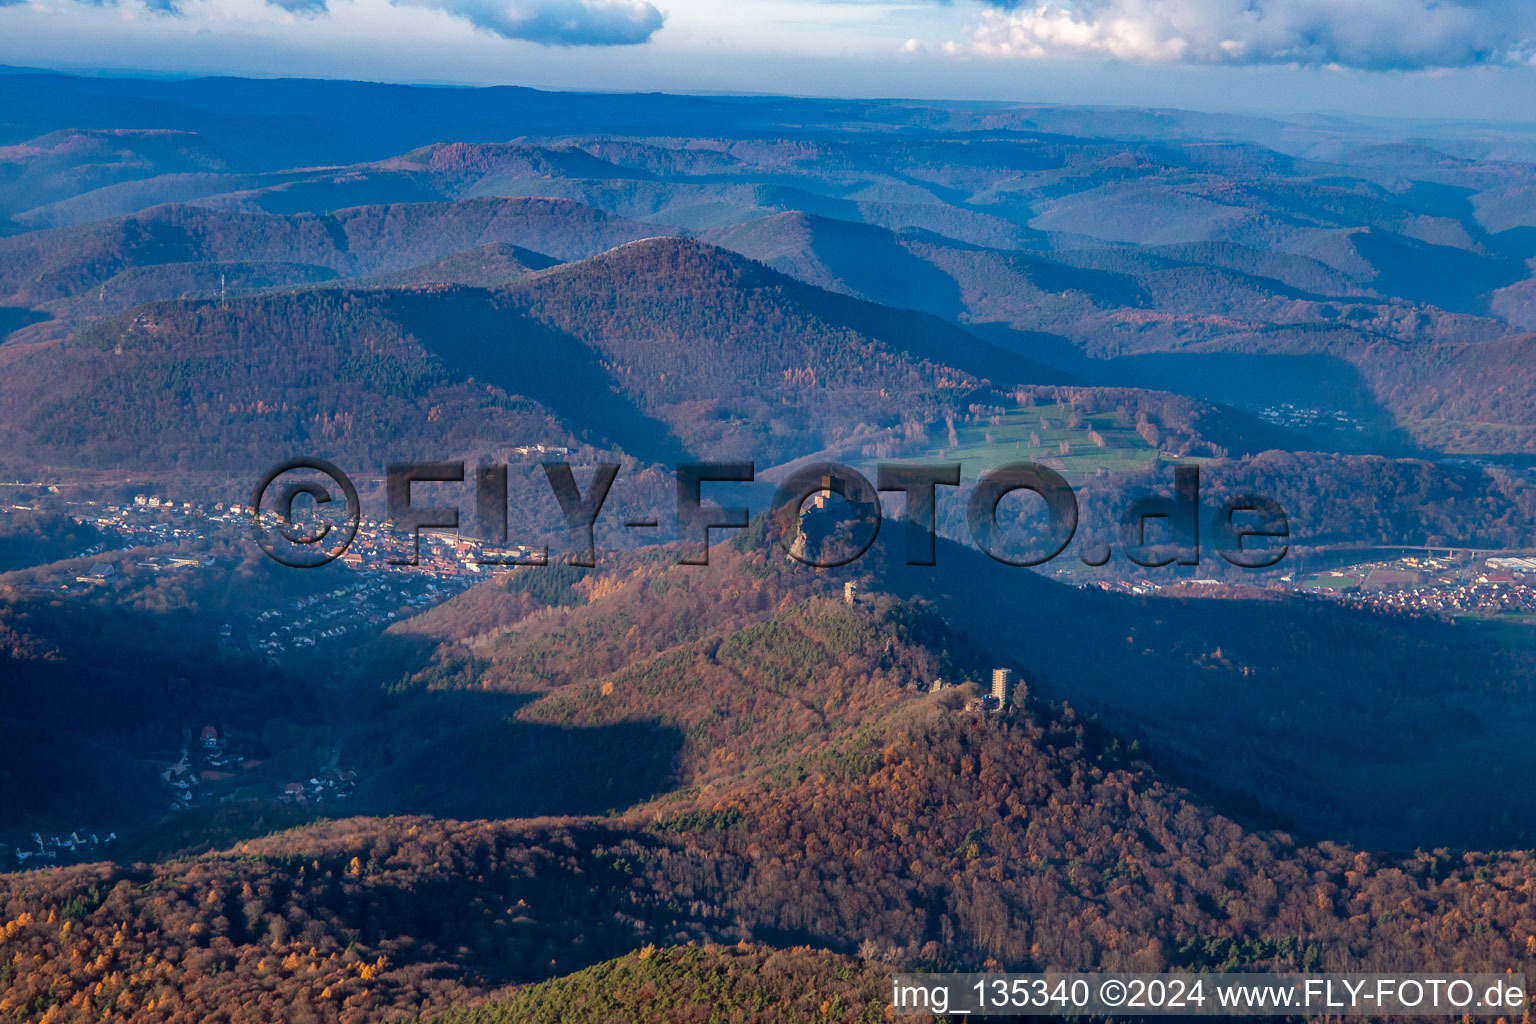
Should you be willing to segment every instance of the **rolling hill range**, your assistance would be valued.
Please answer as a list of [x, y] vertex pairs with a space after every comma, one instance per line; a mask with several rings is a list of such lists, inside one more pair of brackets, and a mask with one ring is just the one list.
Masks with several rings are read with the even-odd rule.
[[[11, 103], [0, 158], [5, 239], [0, 241], [0, 327], [20, 342], [66, 337], [103, 318], [155, 299], [240, 295], [340, 281], [498, 286], [554, 260], [577, 261], [640, 237], [688, 235], [750, 257], [809, 284], [886, 306], [929, 313], [1073, 379], [1115, 386], [1155, 386], [1269, 415], [1284, 405], [1309, 412], [1295, 423], [1310, 448], [1386, 454], [1532, 452], [1524, 364], [1483, 345], [1520, 346], [1536, 247], [1528, 201], [1536, 188], [1519, 133], [1455, 135], [1456, 126], [1424, 125], [1411, 140], [1383, 137], [1383, 128], [1324, 119], [1278, 121], [1158, 111], [1073, 110], [1035, 105], [874, 103], [645, 97], [615, 115], [590, 96], [517, 90], [425, 91], [350, 83], [281, 82], [123, 83], [15, 73], [0, 82]], [[1485, 395], [1478, 373], [1443, 375], [1444, 366], [1501, 368], [1504, 395]], [[406, 104], [388, 127], [369, 112], [368, 98]], [[149, 128], [126, 130], [99, 121], [130, 106]], [[252, 122], [255, 98], [280, 121]], [[1312, 429], [1315, 420], [1349, 422], [1346, 431]], [[347, 119], [327, 137], [318, 127], [327, 117]], [[231, 102], [243, 112], [232, 119], [209, 113]], [[47, 117], [40, 96], [50, 87], [58, 96]]]
[[[154, 299], [179, 298], [189, 292], [214, 295], [302, 285], [324, 280], [419, 272], [419, 268], [489, 245], [513, 245], [518, 269], [550, 266], [554, 261], [585, 258], [624, 242], [663, 232], [564, 201], [534, 199], [483, 199], [451, 204], [430, 203], [358, 208], [327, 216], [244, 214], [170, 205], [98, 224], [27, 234], [0, 242], [0, 303], [56, 318], [21, 338], [63, 337], [94, 320]], [[454, 276], [448, 266], [428, 275], [431, 284]]]
[[489, 243], [455, 252], [438, 260], [418, 266], [384, 273], [364, 280], [369, 284], [386, 286], [407, 285], [457, 284], [483, 288], [499, 287], [528, 272], [547, 269], [559, 263], [557, 259], [521, 246], [508, 243]]
[[[1252, 409], [1284, 402], [1338, 410], [1367, 428], [1363, 435], [1316, 435], [1313, 446], [1396, 453], [1413, 444], [1462, 450], [1526, 450], [1533, 441], [1530, 406], [1506, 391], [1527, 386], [1522, 362], [1497, 354], [1521, 343], [1493, 321], [1347, 292], [1345, 297], [1310, 294], [1279, 278], [1329, 287], [1325, 265], [1239, 247], [1177, 247], [1147, 250], [1073, 250], [1040, 255], [966, 246], [925, 233], [901, 233], [796, 212], [705, 235], [808, 283], [895, 308], [915, 308], [967, 327], [991, 344], [979, 348], [957, 330], [934, 326], [968, 354], [941, 357], [995, 380], [1040, 382], [1076, 378], [1123, 386], [1146, 384]], [[0, 284], [13, 343], [63, 338], [136, 305], [167, 298], [232, 296], [344, 281], [383, 285], [455, 283], [497, 288], [560, 260], [579, 260], [626, 241], [668, 231], [555, 199], [484, 199], [360, 208], [328, 216], [252, 214], [171, 206], [92, 226], [31, 233], [0, 241]], [[1477, 375], [1441, 376], [1447, 365], [1502, 365], [1508, 384], [1502, 397], [1480, 392]], [[1017, 352], [1034, 363], [1003, 361], [991, 346]], [[1224, 296], [1219, 316], [1208, 313], [1213, 292]]]
[[[1058, 373], [980, 341], [944, 321], [913, 317], [814, 289], [736, 256], [694, 242], [654, 239], [518, 278], [499, 290], [442, 287], [281, 292], [231, 300], [182, 301], [139, 307], [66, 342], [5, 345], [8, 433], [16, 452], [57, 465], [255, 467], [274, 446], [312, 445], [325, 453], [382, 462], [398, 437], [439, 453], [503, 450], [527, 437], [568, 438], [571, 431], [643, 457], [669, 461], [683, 450], [771, 462], [811, 452], [859, 431], [884, 428], [918, 416], [926, 423], [965, 405], [990, 377], [1006, 387], [1061, 379]], [[154, 448], [149, 424], [200, 437], [200, 452]]]
[[[229, 265], [195, 259], [240, 248], [229, 237], [302, 241], [317, 263], [242, 263], [253, 274], [293, 273], [298, 282], [254, 295], [151, 303], [118, 315], [64, 341], [47, 341], [53, 320], [21, 327], [0, 350], [6, 410], [0, 421], [14, 467], [215, 472], [221, 480], [260, 472], [274, 450], [310, 450], [348, 465], [376, 466], [405, 457], [500, 456], [531, 440], [624, 452], [651, 463], [674, 463], [686, 453], [772, 465], [831, 448], [842, 457], [942, 457], [949, 423], [976, 435], [1028, 439], [1026, 402], [1066, 403], [1072, 443], [1094, 445], [1085, 414], [1105, 430], [1156, 427], [1148, 455], [1251, 456], [1266, 449], [1307, 447], [1309, 440], [1235, 411], [1166, 393], [1185, 390], [1239, 404], [1245, 392], [1275, 402], [1299, 390], [1376, 416], [1321, 437], [1346, 452], [1398, 431], [1389, 409], [1412, 405], [1421, 429], [1466, 446], [1522, 443], [1528, 419], [1520, 341], [1431, 346], [1383, 343], [1353, 351], [1350, 331], [1321, 355], [1228, 354], [1204, 349], [1103, 361], [1094, 369], [1121, 384], [1153, 383], [1168, 391], [1040, 387], [1069, 375], [1009, 349], [1026, 348], [1016, 332], [985, 332], [987, 341], [942, 318], [906, 312], [819, 288], [703, 242], [667, 237], [646, 238], [565, 265], [515, 242], [454, 248], [493, 230], [570, 254], [596, 234], [645, 230], [594, 211], [545, 201], [483, 200], [434, 207], [362, 208], [332, 218], [213, 214], [180, 206], [125, 220], [85, 238], [151, 240], [109, 249], [104, 261], [43, 257], [71, 252], [49, 232], [33, 235], [26, 265], [45, 271], [13, 286], [80, 289], [61, 303], [94, 303], [137, 282], [146, 298], [168, 282], [227, 287]], [[1473, 536], [1471, 506], [1465, 522], [1420, 530], [1413, 515], [1384, 531], [1350, 513], [1327, 512], [1307, 525], [1312, 536], [1358, 527], [1371, 539]], [[294, 288], [305, 277], [334, 272], [322, 260], [353, 274], [392, 264], [404, 269]], [[418, 266], [415, 256], [443, 238], [450, 255]], [[390, 247], [388, 238], [423, 236], [421, 246]], [[1479, 386], [1489, 374], [1505, 382], [1496, 391]], [[1029, 455], [1054, 459], [1051, 452], [1031, 441]], [[175, 437], [199, 438], [191, 451]]]
[[[822, 291], [710, 246], [677, 239], [652, 239], [627, 245], [579, 265], [558, 267], [520, 282], [508, 290], [533, 316], [592, 344], [613, 366], [621, 387], [641, 395], [700, 450], [723, 455], [733, 450], [762, 451], [769, 461], [805, 454], [864, 424], [882, 426], [913, 419], [926, 422], [963, 407], [987, 381], [1001, 389], [1071, 380], [1062, 372], [991, 345], [937, 318], [916, 316]], [[753, 383], [744, 394], [740, 382]]]
[[[1377, 293], [1383, 271], [1339, 271], [1316, 259], [1226, 243], [1023, 251], [976, 246], [913, 227], [898, 231], [798, 211], [701, 233], [704, 239], [742, 253], [810, 284], [899, 309], [916, 309], [947, 320], [1052, 370], [1030, 372], [1031, 381], [1072, 378], [1122, 386], [1145, 384], [1259, 411], [1279, 403], [1336, 412], [1365, 426], [1363, 435], [1313, 435], [1311, 446], [1393, 453], [1416, 447], [1462, 451], [1526, 451], [1534, 441], [1526, 405], [1480, 395], [1474, 378], [1433, 379], [1441, 366], [1499, 359], [1476, 349], [1520, 336], [1514, 324]], [[343, 280], [392, 285], [454, 283], [496, 287], [557, 260], [583, 259], [627, 240], [677, 233], [675, 226], [629, 221], [567, 200], [471, 199], [348, 209], [336, 214], [272, 214], [171, 206], [99, 224], [24, 234], [0, 241], [0, 283], [5, 289], [3, 327], [20, 343], [66, 337], [103, 318], [156, 299], [239, 295]], [[1499, 304], [1519, 320], [1518, 287], [1494, 278]], [[1434, 279], [1476, 281], [1450, 265]], [[1517, 360], [1509, 365], [1521, 388], [1525, 372]], [[1320, 376], [1307, 365], [1321, 362], [1330, 368]]]
[[0, 208], [9, 214], [142, 179], [162, 176], [206, 176], [216, 179], [231, 170], [231, 157], [192, 132], [169, 130], [139, 130], [115, 128], [102, 130], [62, 129], [20, 142], [0, 146], [0, 166], [5, 170], [0, 187]]

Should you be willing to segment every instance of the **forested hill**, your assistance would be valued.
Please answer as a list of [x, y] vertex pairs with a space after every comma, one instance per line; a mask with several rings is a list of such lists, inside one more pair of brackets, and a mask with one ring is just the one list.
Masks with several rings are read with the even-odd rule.
[[[661, 950], [691, 941], [825, 947], [866, 961], [835, 980], [894, 967], [1161, 970], [1173, 967], [1408, 970], [1430, 961], [1451, 970], [1524, 968], [1536, 930], [1527, 898], [1536, 867], [1528, 853], [1376, 855], [1237, 822], [1166, 779], [1120, 737], [1066, 704], [1047, 702], [1027, 648], [1017, 657], [1029, 690], [1004, 711], [966, 711], [973, 686], [930, 692], [932, 679], [977, 680], [996, 661], [917, 604], [878, 594], [851, 608], [750, 546], [724, 557], [705, 588], [688, 585], [690, 569], [639, 556], [619, 578], [577, 577], [545, 612], [492, 585], [463, 598], [457, 612], [393, 633], [398, 641], [483, 619], [489, 630], [453, 641], [389, 691], [394, 708], [368, 712], [370, 798], [410, 812], [413, 801], [497, 800], [502, 774], [543, 761], [535, 796], [569, 800], [644, 774], [663, 784], [658, 793], [605, 817], [465, 822], [413, 815], [350, 819], [242, 841], [221, 852], [141, 866], [93, 865], [0, 878], [5, 1012], [73, 1021], [109, 1013], [144, 1021], [390, 1020], [439, 1011], [503, 986], [555, 978], [640, 948], [635, 957], [574, 981], [511, 994], [509, 1006], [531, 1014], [578, 997], [591, 977], [648, 977], [686, 1005], [691, 984], [750, 1000], [773, 992], [777, 971], [821, 978], [820, 969], [781, 961], [759, 982], [742, 977], [720, 951]], [[842, 997], [840, 1019], [858, 1019], [863, 997], [827, 979], [825, 998]], [[534, 700], [496, 715], [493, 697], [503, 686]], [[654, 765], [658, 739], [677, 736], [673, 766]]]
[[540, 269], [558, 261], [589, 257], [623, 242], [668, 232], [565, 200], [486, 197], [454, 203], [406, 203], [357, 207], [332, 213], [283, 215], [177, 205], [161, 205], [126, 217], [29, 233], [0, 241], [0, 305], [33, 309], [49, 318], [20, 339], [61, 338], [93, 322], [144, 302], [193, 294], [229, 295], [335, 279], [398, 275], [432, 284], [454, 279], [451, 261], [434, 273], [426, 268], [488, 245], [511, 245], [519, 266]]
[[[854, 682], [880, 665], [894, 679], [985, 678], [992, 664], [1015, 665], [1032, 677], [1036, 692], [1100, 717], [1160, 753], [1159, 765], [1223, 808], [1311, 835], [1400, 850], [1463, 842], [1483, 848], [1529, 845], [1527, 818], [1507, 813], [1503, 795], [1536, 766], [1519, 744], [1533, 720], [1520, 712], [1536, 676], [1536, 656], [1491, 626], [1385, 617], [1261, 591], [1202, 598], [1197, 588], [1141, 597], [1066, 586], [991, 559], [970, 545], [940, 542], [936, 568], [907, 567], [900, 530], [883, 530], [871, 551], [848, 569], [821, 572], [787, 564], [777, 541], [764, 533], [747, 559], [717, 549], [709, 568], [630, 569], [624, 558], [593, 573], [557, 613], [508, 622], [496, 587], [473, 590], [412, 625], [444, 645], [406, 692], [440, 693], [444, 709], [539, 697], [518, 715], [550, 726], [613, 730], [641, 721], [666, 726], [666, 744], [679, 744], [678, 780], [687, 785], [719, 785], [721, 773], [739, 772], [800, 734], [869, 720], [896, 699], [897, 690]], [[847, 580], [860, 581], [877, 608], [899, 601], [883, 625], [819, 601]], [[896, 653], [854, 672], [816, 667], [827, 645], [868, 653], [890, 634]], [[763, 708], [764, 688], [829, 692], [812, 704]], [[1491, 741], [1511, 751], [1495, 764], [1469, 753]], [[903, 661], [905, 648], [936, 651], [936, 660]], [[1400, 756], [1406, 736], [1422, 742], [1415, 759]], [[1331, 708], [1328, 715], [1298, 715], [1297, 703]], [[472, 814], [474, 801], [454, 801], [449, 814]], [[518, 588], [542, 584], [533, 573]]]
[[[731, 254], [692, 242], [650, 240], [514, 280], [496, 291], [436, 286], [370, 291], [319, 289], [241, 298], [160, 303], [121, 315], [68, 342], [0, 348], [7, 399], [0, 426], [13, 457], [57, 466], [254, 467], [275, 447], [305, 446], [380, 463], [399, 456], [400, 443], [457, 455], [579, 435], [645, 457], [670, 460], [680, 451], [772, 462], [814, 451], [858, 432], [939, 419], [964, 407], [997, 374], [999, 387], [1039, 383], [1060, 375], [976, 339], [937, 319], [915, 318], [823, 292]], [[178, 438], [203, 438], [191, 452]]]
[[176, 205], [159, 206], [134, 215], [86, 225], [29, 233], [0, 242], [0, 287], [7, 302], [44, 302], [98, 287], [125, 269], [186, 262], [275, 261], [318, 265], [346, 276], [402, 270], [481, 245], [509, 242], [559, 260], [582, 259], [627, 241], [665, 232], [565, 200], [487, 197], [454, 203], [411, 203], [357, 207], [327, 215], [297, 214], [287, 216]]
[[[717, 1019], [723, 1011], [742, 1024], [797, 1024], [808, 1021], [840, 1021], [852, 1024], [880, 1024], [887, 1019], [889, 968], [808, 948], [777, 950], [743, 943], [729, 947], [707, 944], [662, 948], [646, 946], [632, 954], [562, 977], [527, 987], [482, 1005], [457, 1009], [437, 1018], [433, 1024], [558, 1024], [578, 1020], [590, 1024], [674, 1024], [680, 1021]], [[927, 1024], [933, 1019], [922, 1015], [909, 1018], [916, 1024]]]
[[613, 364], [622, 389], [642, 396], [649, 409], [665, 408], [683, 436], [701, 438], [718, 429], [701, 450], [724, 455], [733, 451], [763, 451], [769, 459], [811, 451], [858, 427], [929, 421], [963, 409], [986, 383], [1008, 392], [1019, 385], [1059, 383], [1069, 379], [1063, 373], [987, 343], [942, 320], [852, 300], [805, 284], [724, 250], [684, 239], [656, 238], [627, 244], [583, 263], [559, 267], [514, 283], [509, 291], [529, 315], [588, 342]]

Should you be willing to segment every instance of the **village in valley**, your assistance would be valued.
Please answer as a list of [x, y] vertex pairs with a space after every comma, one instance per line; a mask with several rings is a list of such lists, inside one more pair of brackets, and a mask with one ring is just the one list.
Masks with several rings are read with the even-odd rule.
[[1273, 404], [1256, 407], [1253, 412], [1260, 418], [1275, 425], [1295, 429], [1306, 429], [1361, 433], [1366, 430], [1366, 425], [1357, 417], [1341, 409], [1330, 409], [1301, 406], [1288, 402], [1279, 402]]
[[1536, 627], [1536, 554], [1491, 554], [1465, 550], [1439, 548], [1408, 551], [1401, 549], [1370, 549], [1335, 554], [1313, 553], [1299, 554], [1267, 573], [1247, 575], [1230, 571], [1206, 576], [1184, 572], [1160, 576], [1156, 570], [1142, 570], [1134, 575], [1116, 571], [1113, 565], [1089, 572], [1071, 565], [1051, 571], [1062, 582], [1119, 594], [1181, 596], [1222, 592], [1222, 587], [1276, 589], [1308, 597], [1364, 607], [1384, 613], [1472, 618]]
[[0, 870], [11, 870], [52, 866], [80, 861], [97, 860], [110, 855], [118, 839], [115, 832], [100, 833], [86, 829], [77, 829], [63, 836], [56, 831], [31, 833], [27, 840], [12, 847], [0, 842]]
[[309, 775], [276, 783], [268, 779], [270, 760], [252, 751], [247, 742], [231, 736], [214, 724], [205, 725], [194, 738], [189, 732], [178, 758], [155, 765], [170, 800], [169, 810], [178, 812], [217, 802], [230, 803], [239, 800], [268, 800], [318, 808], [348, 800], [356, 791], [358, 776], [355, 770], [338, 768], [339, 753], [328, 764]]
[[1299, 572], [1285, 578], [1287, 583], [1304, 592], [1385, 612], [1489, 618], [1536, 626], [1536, 557], [1449, 551], [1441, 554], [1427, 552], [1359, 561], [1313, 572]]
[[[339, 766], [340, 752], [334, 752], [329, 762], [309, 772], [275, 771], [279, 760], [264, 756], [253, 739], [208, 723], [197, 730], [184, 730], [182, 748], [173, 755], [147, 761], [146, 769], [157, 774], [168, 811], [172, 816], [197, 809], [240, 802], [265, 802], [321, 813], [342, 813], [357, 790], [359, 779], [357, 770]], [[13, 846], [0, 841], [0, 871], [84, 862], [111, 857], [120, 840], [115, 830], [82, 827], [65, 834], [54, 831], [38, 831]]]
[[[413, 553], [412, 538], [380, 522], [362, 520], [350, 547], [325, 577], [329, 589], [271, 601], [264, 609], [240, 609], [216, 627], [223, 646], [256, 652], [275, 662], [328, 644], [356, 638], [360, 630], [378, 630], [457, 595], [497, 570], [540, 563], [544, 553], [523, 545], [493, 550], [479, 541], [451, 532], [423, 530]], [[244, 542], [252, 510], [235, 502], [206, 504], [141, 493], [123, 504], [93, 501], [41, 501], [0, 507], [0, 515], [62, 509], [78, 524], [94, 527], [105, 540], [74, 553], [73, 562], [89, 557], [89, 562], [72, 569], [39, 570], [22, 585], [27, 589], [51, 595], [91, 595], [116, 585], [133, 586], [161, 575], [230, 568], [231, 555], [211, 554], [218, 542]]]
[[[364, 519], [359, 523], [356, 538], [334, 567], [353, 572], [327, 576], [329, 589], [271, 602], [242, 621], [236, 616], [218, 625], [219, 641], [226, 646], [258, 653], [273, 661], [357, 636], [359, 630], [377, 630], [445, 601], [496, 572], [543, 563], [544, 550], [521, 545], [495, 550], [465, 533], [424, 529], [416, 542], [387, 523]], [[1536, 557], [1515, 553], [1488, 554], [1450, 549], [1424, 549], [1344, 561], [1344, 555], [1322, 569], [1301, 569], [1243, 579], [1244, 584], [1279, 588], [1391, 612], [1491, 616], [1536, 622]], [[78, 523], [94, 527], [106, 540], [77, 553], [92, 560], [88, 567], [36, 577], [30, 586], [57, 594], [86, 594], [122, 581], [126, 577], [217, 569], [221, 556], [207, 554], [213, 540], [226, 540], [249, 528], [251, 509], [236, 503], [211, 505], [142, 493], [122, 504], [92, 501], [56, 502]], [[1178, 575], [1170, 579], [1149, 571], [1113, 564], [1092, 573], [1052, 566], [1052, 574], [1074, 584], [1139, 595], [1232, 581]], [[40, 500], [31, 505], [0, 506], [0, 515], [32, 509]], [[1316, 564], [1322, 556], [1310, 554], [1305, 561]]]

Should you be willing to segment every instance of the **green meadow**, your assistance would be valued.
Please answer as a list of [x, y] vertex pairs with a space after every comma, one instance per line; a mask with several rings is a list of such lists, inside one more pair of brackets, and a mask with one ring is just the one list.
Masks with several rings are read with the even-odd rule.
[[[1060, 460], [1062, 473], [1076, 477], [1089, 476], [1098, 471], [1131, 471], [1146, 468], [1158, 458], [1158, 452], [1132, 428], [1116, 426], [1114, 413], [1085, 415], [1077, 428], [1068, 426], [1072, 410], [1065, 403], [1013, 408], [1000, 416], [997, 423], [955, 423], [956, 445], [947, 444], [947, 428], [942, 422], [928, 427], [931, 447], [925, 455], [946, 462], [960, 462], [964, 478], [971, 479], [985, 470], [1020, 461]], [[1090, 430], [1098, 433], [1104, 441], [1102, 448], [1090, 437]], [[1068, 454], [1061, 454], [1062, 441], [1068, 445]]]
[[1355, 589], [1360, 585], [1360, 577], [1352, 575], [1338, 576], [1327, 574], [1317, 574], [1302, 578], [1300, 585], [1304, 588], [1343, 591]]

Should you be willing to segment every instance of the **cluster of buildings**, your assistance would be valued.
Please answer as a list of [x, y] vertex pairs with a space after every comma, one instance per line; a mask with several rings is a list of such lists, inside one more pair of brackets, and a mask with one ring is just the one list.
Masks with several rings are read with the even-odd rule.
[[177, 762], [157, 765], [161, 781], [171, 796], [171, 811], [180, 811], [217, 801], [225, 803], [241, 800], [270, 800], [281, 803], [306, 805], [351, 798], [359, 778], [354, 770], [338, 768], [332, 763], [305, 781], [285, 782], [274, 791], [264, 780], [266, 761], [240, 752], [225, 732], [211, 724], [202, 728], [194, 738], [190, 734]]
[[[439, 580], [472, 583], [485, 572], [496, 567], [541, 564], [546, 558], [546, 550], [523, 545], [492, 547], [477, 539], [454, 532], [423, 530], [415, 542], [409, 535], [390, 530], [386, 524], [365, 521], [359, 525], [356, 537], [340, 561], [349, 568], [402, 572]], [[416, 565], [406, 564], [414, 557]]]
[[246, 755], [233, 748], [229, 739], [218, 727], [210, 724], [203, 727], [194, 739], [188, 734], [178, 760], [157, 765], [161, 782], [171, 797], [171, 811], [179, 811], [198, 806], [214, 796], [227, 797], [264, 765], [264, 761]]
[[[459, 578], [472, 580], [496, 565], [532, 564], [543, 559], [544, 551], [524, 545], [493, 549], [475, 539], [450, 531], [422, 531], [419, 541], [383, 522], [364, 519], [359, 522], [354, 540], [340, 561], [351, 568], [404, 572], [439, 579]], [[234, 528], [245, 529], [253, 508], [236, 503], [206, 505], [142, 493], [125, 505], [70, 501], [73, 519], [118, 537], [126, 547], [172, 544], [193, 545]], [[212, 560], [187, 556], [156, 557], [137, 562], [135, 568], [153, 572], [210, 565]], [[92, 575], [91, 583], [114, 578], [110, 571], [96, 578], [98, 569], [111, 570], [111, 564], [101, 563], [79, 579]], [[539, 445], [528, 448], [554, 457], [570, 449]], [[275, 513], [262, 514], [275, 524]], [[408, 565], [415, 550], [417, 565]]]
[[280, 802], [305, 806], [312, 804], [323, 804], [328, 800], [336, 801], [347, 800], [355, 793], [358, 775], [355, 771], [327, 767], [306, 781], [286, 783], [277, 797]]
[[[328, 591], [286, 601], [259, 613], [243, 632], [250, 649], [273, 659], [342, 639], [365, 626], [384, 627], [403, 615], [429, 608], [468, 588], [471, 579], [443, 580], [428, 576], [370, 574], [353, 579]], [[234, 624], [227, 623], [220, 628], [221, 641], [234, 645]]]
[[1322, 409], [1298, 406], [1292, 403], [1284, 402], [1258, 408], [1255, 413], [1267, 422], [1288, 428], [1307, 428], [1362, 432], [1366, 427], [1359, 419], [1337, 409]]
[[1343, 594], [1341, 600], [1378, 609], [1422, 613], [1513, 613], [1536, 614], [1536, 586], [1518, 584], [1507, 580], [1484, 580], [1448, 587], [1424, 587], [1393, 591], [1364, 592], [1354, 591]]
[[542, 443], [522, 445], [514, 447], [513, 451], [520, 455], [529, 456], [545, 456], [553, 458], [565, 458], [570, 456], [573, 450], [569, 447], [565, 446], [546, 445]]
[[1491, 614], [1536, 615], [1536, 558], [1414, 555], [1392, 560], [1367, 562], [1289, 580], [1307, 591], [1324, 595], [1343, 602], [1388, 611], [1429, 614]]
[[130, 503], [122, 505], [92, 502], [70, 502], [76, 510], [72, 517], [78, 522], [94, 525], [103, 532], [114, 534], [131, 546], [141, 546], [195, 542], [208, 536], [209, 524], [234, 522], [239, 514], [221, 503], [211, 508], [185, 501], [178, 502], [170, 499], [140, 494]]
[[[412, 539], [379, 522], [363, 521], [341, 564], [368, 573], [327, 593], [272, 607], [250, 622], [223, 624], [219, 639], [228, 646], [241, 645], [273, 659], [345, 639], [364, 626], [384, 626], [402, 615], [429, 608], [467, 589], [498, 565], [534, 564], [542, 560], [545, 552], [524, 546], [492, 551], [478, 541], [454, 533], [423, 531], [419, 543], [419, 565], [402, 565], [412, 553]], [[172, 545], [185, 551], [98, 561], [68, 577], [43, 578], [33, 585], [47, 592], [81, 593], [137, 576], [204, 569], [218, 565], [218, 559], [197, 552], [200, 544], [246, 528], [251, 507], [234, 503], [202, 504], [142, 493], [128, 503], [68, 502], [71, 517], [116, 538], [123, 548]], [[548, 455], [559, 449], [546, 447]]]
[[12, 863], [19, 867], [32, 867], [81, 859], [86, 860], [93, 859], [118, 840], [115, 831], [104, 835], [86, 830], [76, 830], [65, 836], [32, 832], [30, 842], [11, 848], [0, 844], [0, 864]]
[[[1097, 588], [1107, 592], [1137, 595], [1150, 594], [1162, 589], [1164, 585], [1143, 579], [1091, 579], [1079, 585], [1084, 588]], [[1071, 570], [1064, 570], [1057, 575], [1065, 575]]]

